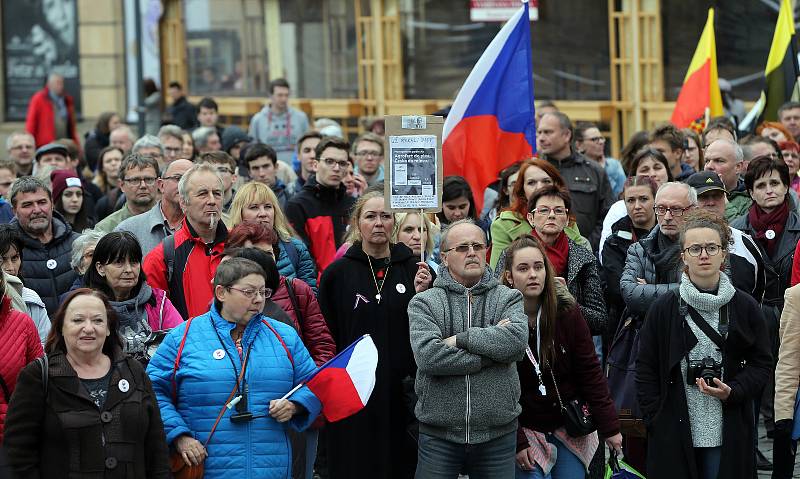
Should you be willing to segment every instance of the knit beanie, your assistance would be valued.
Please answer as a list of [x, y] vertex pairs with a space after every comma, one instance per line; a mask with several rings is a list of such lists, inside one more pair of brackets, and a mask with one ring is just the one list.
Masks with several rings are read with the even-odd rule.
[[61, 196], [66, 188], [73, 187], [78, 187], [83, 188], [80, 178], [71, 170], [55, 170], [51, 172], [52, 194], [53, 201], [56, 202]]

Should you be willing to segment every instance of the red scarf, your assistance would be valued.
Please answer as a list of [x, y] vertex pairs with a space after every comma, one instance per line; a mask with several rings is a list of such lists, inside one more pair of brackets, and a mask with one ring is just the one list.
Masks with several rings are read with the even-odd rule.
[[569, 246], [568, 239], [565, 233], [562, 231], [556, 239], [553, 245], [550, 246], [545, 243], [534, 229], [532, 234], [541, 242], [545, 249], [545, 253], [552, 264], [555, 272], [558, 276], [565, 277], [569, 251]]
[[[754, 202], [748, 213], [748, 219], [752, 227], [755, 231], [755, 238], [766, 250], [769, 256], [772, 257], [775, 251], [789, 215], [789, 205], [786, 199], [781, 205], [769, 213], [766, 213]], [[770, 230], [774, 232], [771, 239], [766, 236], [766, 232]]]

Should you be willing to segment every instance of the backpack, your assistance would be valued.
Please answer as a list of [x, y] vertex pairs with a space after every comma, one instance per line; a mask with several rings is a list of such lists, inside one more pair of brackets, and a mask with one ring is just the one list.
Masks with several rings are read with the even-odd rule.
[[175, 255], [175, 240], [174, 235], [169, 235], [164, 238], [163, 243], [164, 262], [166, 267], [167, 275], [167, 285], [171, 282], [173, 274], [174, 269]]
[[607, 354], [606, 367], [606, 373], [609, 389], [617, 411], [622, 432], [634, 436], [646, 437], [646, 432], [641, 411], [638, 402], [635, 380], [640, 338], [640, 332], [645, 318], [631, 314], [626, 307]]

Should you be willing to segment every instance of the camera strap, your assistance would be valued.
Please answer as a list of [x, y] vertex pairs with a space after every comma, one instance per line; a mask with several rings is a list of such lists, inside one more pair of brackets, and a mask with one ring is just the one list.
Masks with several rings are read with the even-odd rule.
[[694, 322], [703, 332], [707, 336], [714, 342], [723, 353], [725, 348], [725, 340], [727, 336], [728, 328], [728, 311], [727, 304], [720, 309], [719, 316], [719, 323], [718, 330], [714, 330], [711, 326], [694, 308], [687, 304], [687, 309], [689, 314]]

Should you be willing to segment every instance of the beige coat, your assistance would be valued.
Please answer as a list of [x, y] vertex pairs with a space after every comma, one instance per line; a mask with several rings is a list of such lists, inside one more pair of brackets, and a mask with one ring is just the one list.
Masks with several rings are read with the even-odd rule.
[[775, 384], [774, 417], [776, 422], [783, 419], [793, 419], [795, 399], [800, 381], [800, 284], [785, 290], [785, 306], [780, 319], [780, 346], [777, 365], [775, 373]]

